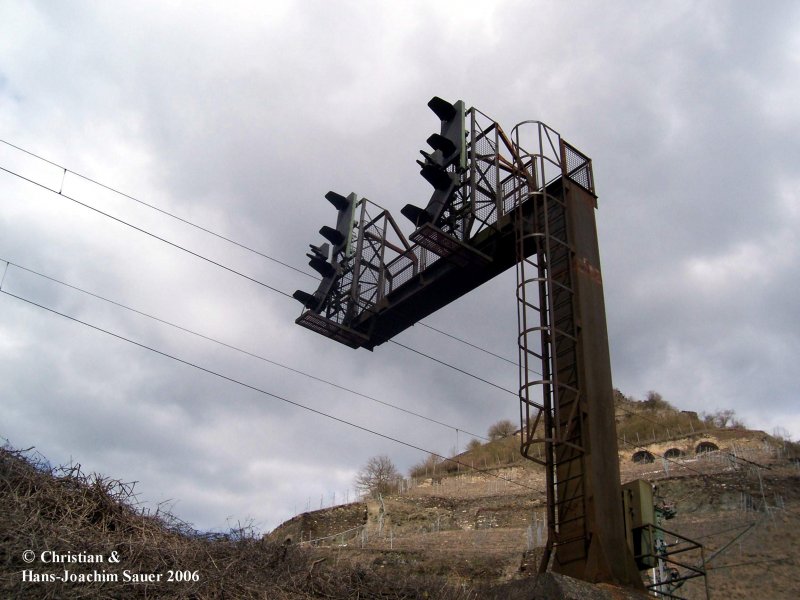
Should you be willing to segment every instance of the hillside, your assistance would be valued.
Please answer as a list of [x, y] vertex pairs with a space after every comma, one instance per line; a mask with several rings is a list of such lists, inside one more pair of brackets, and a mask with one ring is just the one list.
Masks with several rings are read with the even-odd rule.
[[0, 597], [20, 599], [110, 598], [243, 599], [298, 600], [308, 598], [346, 599], [351, 597], [409, 599], [425, 597], [459, 600], [475, 597], [468, 591], [449, 586], [436, 579], [402, 575], [388, 578], [383, 573], [334, 565], [297, 546], [270, 543], [246, 528], [223, 534], [202, 534], [168, 513], [139, 509], [131, 485], [94, 475], [85, 475], [78, 466], [53, 468], [37, 454], [2, 447], [0, 455]]
[[[470, 599], [641, 598], [638, 594], [607, 586], [595, 586], [555, 575], [534, 576], [546, 534], [544, 481], [541, 469], [517, 457], [517, 437], [510, 435], [458, 455], [459, 465], [429, 459], [415, 468], [416, 477], [406, 479], [395, 494], [295, 516], [265, 537], [247, 528], [212, 535], [200, 533], [168, 513], [139, 508], [131, 484], [82, 472], [79, 466], [54, 468], [35, 453], [0, 447], [0, 596], [18, 598], [267, 598], [276, 600], [309, 598]], [[642, 478], [657, 484], [660, 498], [677, 510], [666, 529], [703, 543], [709, 583], [712, 598], [795, 598], [800, 517], [800, 467], [798, 447], [734, 422], [719, 423], [657, 403], [638, 403], [620, 396], [617, 415], [621, 436], [619, 453], [623, 482]], [[701, 580], [693, 580], [680, 591], [687, 598], [705, 598]]]
[[[701, 418], [695, 413], [680, 412], [656, 396], [640, 403], [617, 394], [617, 423], [620, 434], [619, 455], [623, 483], [641, 478], [656, 484], [660, 500], [674, 507], [677, 515], [664, 528], [703, 544], [711, 598], [745, 598], [768, 590], [768, 598], [795, 598], [797, 588], [794, 572], [799, 563], [793, 546], [800, 540], [800, 468], [798, 447], [758, 431], [747, 430], [729, 414]], [[483, 469], [479, 473], [452, 463], [428, 462], [425, 472], [417, 465], [414, 477], [405, 480], [399, 493], [334, 509], [304, 513], [277, 528], [269, 537], [311, 548], [321, 556], [331, 556], [338, 563], [397, 573], [434, 574], [476, 589], [524, 579], [536, 567], [546, 537], [544, 476], [542, 469], [519, 457], [515, 435], [479, 446], [455, 457], [460, 463]], [[702, 578], [689, 581], [679, 593], [687, 598], [705, 598]], [[350, 516], [338, 522], [336, 513]]]

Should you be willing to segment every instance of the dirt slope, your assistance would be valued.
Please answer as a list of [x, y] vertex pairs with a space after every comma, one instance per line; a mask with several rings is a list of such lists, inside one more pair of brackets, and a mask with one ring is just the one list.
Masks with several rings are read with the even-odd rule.
[[[675, 508], [676, 516], [663, 524], [665, 529], [702, 544], [708, 573], [707, 582], [711, 598], [797, 598], [796, 570], [800, 564], [795, 550], [800, 538], [800, 465], [764, 433], [739, 430], [730, 432], [693, 432], [636, 445], [654, 455], [654, 462], [635, 462], [631, 449], [620, 449], [623, 482], [642, 478], [656, 485], [660, 500]], [[488, 587], [515, 584], [524, 596], [533, 584], [524, 580], [534, 574], [546, 535], [544, 481], [541, 469], [521, 462], [492, 469], [490, 474], [465, 473], [411, 481], [404, 493], [364, 503], [367, 508], [365, 522], [345, 535], [308, 544], [321, 556], [330, 556], [339, 564], [359, 565], [380, 571], [437, 575], [459, 584]], [[705, 598], [705, 581], [699, 577], [688, 582], [675, 593], [688, 598]], [[671, 448], [679, 448], [684, 454], [664, 461], [663, 454]], [[715, 443], [717, 450], [695, 453], [702, 442]], [[689, 558], [700, 562], [699, 552]]]

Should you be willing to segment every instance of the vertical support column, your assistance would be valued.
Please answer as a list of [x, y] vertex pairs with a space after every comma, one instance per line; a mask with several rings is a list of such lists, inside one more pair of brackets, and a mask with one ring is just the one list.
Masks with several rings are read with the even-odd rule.
[[[547, 156], [540, 125], [538, 154], [517, 155], [518, 176], [527, 178], [528, 197], [519, 197], [515, 219], [517, 246], [517, 286], [520, 357], [520, 389], [523, 455], [545, 465], [548, 500], [548, 540], [540, 570], [545, 570], [551, 561], [553, 571], [584, 580], [612, 582], [643, 590], [643, 582], [625, 538], [609, 350], [595, 216], [596, 196], [570, 178], [591, 184], [591, 162], [579, 154], [574, 172], [569, 171], [563, 140], [557, 161]], [[540, 183], [522, 166], [535, 163], [542, 174], [555, 164], [560, 166], [561, 178]], [[533, 381], [528, 372], [532, 359], [540, 359], [542, 367], [541, 379]], [[535, 444], [544, 444], [544, 460], [537, 460], [531, 450]]]
[[571, 570], [567, 574], [591, 581], [611, 581], [642, 589], [643, 584], [632, 554], [626, 542], [621, 497], [621, 491], [609, 348], [595, 216], [596, 197], [581, 187], [567, 180], [565, 184], [566, 211], [573, 258], [576, 327], [578, 331], [577, 356], [584, 410], [583, 446], [585, 451], [585, 487], [589, 536], [590, 534], [588, 558], [582, 572]]

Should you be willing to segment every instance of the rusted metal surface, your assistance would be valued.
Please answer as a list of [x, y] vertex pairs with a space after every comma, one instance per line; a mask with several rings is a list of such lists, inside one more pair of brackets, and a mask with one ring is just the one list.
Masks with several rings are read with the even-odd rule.
[[343, 273], [325, 315], [303, 313], [297, 322], [346, 345], [371, 349], [516, 264], [519, 331], [521, 454], [545, 466], [548, 495], [548, 540], [542, 570], [552, 563], [553, 571], [588, 581], [605, 581], [641, 588], [643, 584], [624, 534], [609, 351], [595, 217], [596, 201], [591, 161], [542, 122], [521, 122], [508, 136], [498, 124], [474, 108], [467, 110], [468, 169], [449, 173], [461, 183], [435, 219], [416, 228], [407, 241], [387, 212], [362, 202], [353, 237], [357, 247], [348, 263], [341, 265]]
[[512, 130], [513, 147], [520, 152], [515, 159], [527, 184], [517, 188], [517, 287], [520, 358], [520, 397], [523, 456], [545, 465], [548, 493], [548, 540], [540, 571], [551, 565], [554, 571], [589, 581], [611, 581], [641, 588], [641, 579], [631, 553], [625, 543], [608, 342], [594, 211], [596, 204], [590, 159], [563, 141], [557, 133], [542, 123], [526, 122]]
[[[307, 317], [305, 312], [295, 322], [352, 347], [364, 347], [371, 350], [427, 316], [515, 265], [517, 261], [515, 224], [517, 203], [530, 204], [518, 191], [527, 182], [515, 161], [516, 150], [513, 143], [498, 124], [476, 109], [467, 110], [469, 162], [467, 170], [460, 174], [460, 185], [438, 222], [424, 224], [411, 233], [408, 241], [386, 211], [372, 202], [361, 199], [356, 209], [353, 236], [354, 251], [341, 266], [343, 273], [324, 309], [317, 314], [330, 322], [327, 327], [320, 326], [319, 319]], [[548, 175], [556, 179], [560, 172], [548, 171]]]

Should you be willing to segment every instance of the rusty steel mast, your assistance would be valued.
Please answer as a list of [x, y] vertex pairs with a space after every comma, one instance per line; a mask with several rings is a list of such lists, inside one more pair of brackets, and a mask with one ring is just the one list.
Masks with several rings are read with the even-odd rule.
[[293, 296], [305, 306], [296, 323], [353, 348], [375, 348], [427, 316], [508, 269], [516, 267], [519, 335], [519, 388], [522, 455], [544, 466], [548, 501], [548, 540], [540, 567], [589, 581], [607, 581], [642, 588], [642, 581], [625, 537], [606, 320], [594, 210], [597, 206], [591, 160], [541, 121], [520, 122], [507, 134], [499, 124], [475, 108], [435, 98], [428, 104], [440, 120], [441, 128], [427, 139], [432, 151], [422, 153], [421, 174], [434, 186], [427, 206], [406, 205], [401, 212], [415, 225], [407, 239], [389, 212], [366, 199], [329, 192], [326, 197], [337, 210], [337, 225], [319, 230], [328, 243], [311, 247], [310, 264], [323, 278], [314, 294], [298, 290]]

